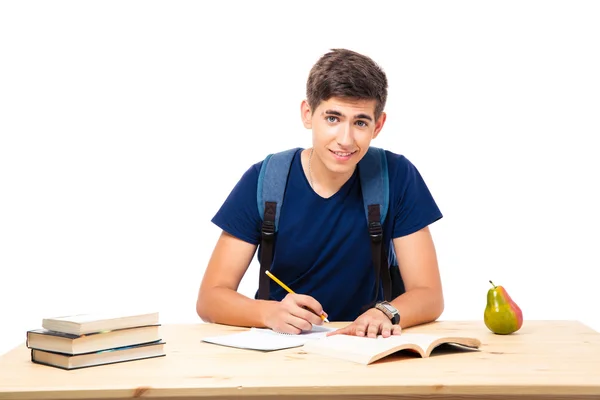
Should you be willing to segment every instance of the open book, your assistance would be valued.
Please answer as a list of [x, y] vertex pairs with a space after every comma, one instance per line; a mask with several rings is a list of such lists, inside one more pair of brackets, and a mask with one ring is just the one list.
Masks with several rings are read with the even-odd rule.
[[307, 352], [346, 360], [367, 365], [396, 352], [406, 350], [425, 358], [430, 356], [433, 350], [443, 344], [463, 346], [469, 349], [478, 349], [481, 343], [477, 338], [465, 336], [453, 336], [429, 334], [403, 333], [399, 335], [394, 335], [384, 339], [381, 335], [376, 338], [372, 338], [341, 334], [325, 337], [312, 341], [307, 341], [303, 346], [303, 350]]
[[309, 341], [316, 340], [324, 338], [329, 331], [337, 330], [330, 327], [313, 325], [312, 331], [304, 331], [299, 334], [291, 334], [279, 333], [269, 329], [263, 328], [253, 328], [240, 332], [203, 338], [202, 341], [209, 343], [244, 349], [267, 351], [278, 350], [302, 346]]

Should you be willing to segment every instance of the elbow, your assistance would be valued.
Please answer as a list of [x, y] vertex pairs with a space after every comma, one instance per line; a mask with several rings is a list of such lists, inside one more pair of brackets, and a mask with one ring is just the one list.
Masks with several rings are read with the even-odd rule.
[[430, 287], [425, 289], [422, 293], [423, 305], [421, 309], [422, 317], [422, 322], [427, 323], [434, 322], [440, 318], [444, 310], [445, 306], [443, 293], [441, 289], [433, 288]]
[[438, 320], [444, 311], [445, 305], [443, 293], [440, 289], [436, 295], [437, 296], [434, 296], [435, 299], [432, 306], [432, 321]]
[[203, 322], [208, 323], [214, 323], [212, 316], [210, 312], [210, 307], [208, 307], [208, 301], [205, 294], [201, 291], [198, 296], [196, 304], [196, 312], [199, 317]]

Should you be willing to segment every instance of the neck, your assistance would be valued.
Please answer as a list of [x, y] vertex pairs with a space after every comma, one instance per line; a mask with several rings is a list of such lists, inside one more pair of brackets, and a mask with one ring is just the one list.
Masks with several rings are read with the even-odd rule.
[[321, 196], [327, 198], [336, 193], [348, 180], [353, 174], [354, 170], [346, 173], [336, 173], [328, 170], [311, 148], [308, 150], [307, 173], [309, 182], [314, 191]]

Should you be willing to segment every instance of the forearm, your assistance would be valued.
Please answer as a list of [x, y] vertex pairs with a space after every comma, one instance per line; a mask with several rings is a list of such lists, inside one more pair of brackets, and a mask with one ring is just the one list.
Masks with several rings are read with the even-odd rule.
[[274, 302], [268, 301], [251, 299], [231, 289], [222, 287], [213, 287], [203, 291], [200, 295], [196, 306], [197, 312], [201, 319], [206, 322], [248, 327], [265, 327], [265, 316], [270, 305]]
[[392, 301], [391, 304], [398, 309], [400, 316], [400, 324], [402, 328], [418, 325], [436, 320], [441, 314], [444, 308], [444, 303], [442, 291], [429, 288], [415, 288], [407, 291]]

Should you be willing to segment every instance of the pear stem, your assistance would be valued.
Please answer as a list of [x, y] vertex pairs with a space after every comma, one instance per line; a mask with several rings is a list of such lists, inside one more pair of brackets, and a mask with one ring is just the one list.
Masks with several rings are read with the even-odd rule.
[[491, 280], [489, 282], [491, 283], [494, 288], [496, 288], [496, 284], [495, 286]]

